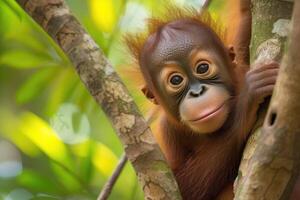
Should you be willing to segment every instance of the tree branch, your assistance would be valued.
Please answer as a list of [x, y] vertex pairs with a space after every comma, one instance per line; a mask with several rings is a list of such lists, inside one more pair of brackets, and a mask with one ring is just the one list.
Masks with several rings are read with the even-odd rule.
[[114, 172], [108, 181], [107, 181], [97, 199], [98, 200], [107, 200], [115, 184], [123, 169], [127, 162], [127, 158], [125, 154], [123, 154]]
[[[127, 158], [125, 154], [123, 154], [117, 166], [112, 175], [105, 184], [100, 193], [97, 200], [104, 200], [108, 199], [109, 195], [110, 195], [115, 184], [125, 166], [127, 162]], [[156, 115], [159, 111], [157, 107], [150, 110], [145, 119], [148, 124], [150, 125], [154, 119]]]
[[[290, 40], [289, 48], [282, 61], [279, 75], [264, 124], [261, 130], [252, 137], [252, 144], [248, 143], [240, 169], [240, 175], [237, 184], [235, 199], [252, 200], [260, 199], [271, 200], [288, 199], [292, 190], [300, 169], [300, 151], [299, 153], [300, 139], [299, 135], [300, 126], [298, 118], [300, 114], [300, 87], [299, 83], [300, 79], [300, 47], [298, 44], [300, 37], [300, 2], [295, 0], [295, 7], [293, 17], [293, 29]], [[269, 0], [267, 5], [263, 0], [256, 1], [254, 12], [261, 11], [266, 14], [267, 17], [275, 20], [264, 19], [270, 22], [272, 26], [274, 22], [273, 34], [274, 38], [263, 42], [265, 48], [258, 48], [261, 54], [257, 58], [260, 62], [271, 57], [277, 58], [281, 51], [282, 45], [278, 45], [282, 39], [282, 27], [284, 27], [283, 20], [279, 23], [277, 19], [285, 19], [290, 12], [292, 4], [287, 2], [272, 1], [271, 6]], [[282, 26], [280, 32], [276, 32], [276, 26]], [[273, 50], [266, 54], [265, 49]], [[256, 44], [258, 44], [258, 38], [256, 38]], [[257, 15], [263, 18], [264, 15]], [[281, 9], [277, 13], [276, 9]], [[276, 37], [279, 41], [276, 43]], [[286, 17], [282, 16], [283, 12]]]
[[177, 184], [174, 177], [165, 160], [148, 126], [118, 75], [116, 74], [111, 65], [98, 46], [70, 12], [67, 6], [63, 0], [16, 0], [20, 5], [55, 41], [62, 49], [70, 59], [74, 67], [88, 90], [107, 115], [123, 144], [127, 157], [133, 165], [143, 189], [145, 195], [145, 199], [181, 199]]

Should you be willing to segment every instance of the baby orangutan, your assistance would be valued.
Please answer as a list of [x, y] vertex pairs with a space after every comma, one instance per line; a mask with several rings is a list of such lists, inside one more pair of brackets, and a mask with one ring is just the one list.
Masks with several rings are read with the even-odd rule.
[[126, 38], [130, 49], [136, 57], [146, 84], [141, 91], [154, 103], [160, 105], [163, 112], [160, 121], [160, 131], [156, 137], [165, 156], [174, 173], [184, 200], [208, 200], [217, 198], [224, 199], [222, 191], [231, 186], [237, 174], [242, 152], [247, 139], [256, 118], [257, 111], [264, 98], [272, 94], [278, 71], [278, 64], [274, 62], [261, 65], [245, 73], [237, 73], [239, 65], [236, 61], [233, 47], [226, 47], [224, 41], [224, 34], [213, 29], [215, 26], [209, 14], [205, 12], [201, 14], [197, 13], [188, 15], [180, 14], [168, 21], [160, 21], [154, 20], [150, 21], [150, 32], [146, 37], [131, 35]]

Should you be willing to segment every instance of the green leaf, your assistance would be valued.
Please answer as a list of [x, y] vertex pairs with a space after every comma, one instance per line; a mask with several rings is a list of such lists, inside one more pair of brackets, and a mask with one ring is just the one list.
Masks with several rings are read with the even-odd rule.
[[86, 157], [84, 157], [81, 163], [80, 168], [81, 178], [82, 176], [84, 180], [87, 184], [88, 183], [91, 181], [94, 170], [93, 164], [92, 162], [92, 158], [94, 151], [94, 145], [90, 145], [88, 152]]
[[63, 189], [54, 181], [49, 176], [49, 174], [40, 174], [35, 171], [24, 169], [22, 173], [17, 179], [20, 185], [29, 189], [32, 191], [41, 192], [58, 194], [56, 193], [64, 193]]
[[38, 116], [29, 112], [25, 112], [27, 113], [22, 114], [20, 118], [20, 124], [19, 129], [20, 133], [24, 135], [42, 151], [48, 157], [52, 160], [58, 163], [62, 163], [69, 169], [73, 168], [74, 164], [72, 160], [66, 145], [62, 142], [55, 132], [46, 121], [45, 121]]
[[70, 102], [68, 101], [74, 102], [74, 100], [69, 98], [79, 91], [85, 90], [84, 86], [79, 87], [79, 85], [82, 85], [77, 75], [76, 77], [75, 71], [71, 68], [63, 68], [63, 69], [59, 71], [59, 72], [55, 78], [51, 83], [51, 94], [49, 98], [45, 104], [45, 108], [44, 112], [48, 115], [50, 116], [54, 114], [62, 103], [65, 102]]
[[[108, 177], [111, 175], [117, 164], [118, 160], [116, 156], [113, 151], [105, 145], [99, 142], [96, 142], [96, 143], [91, 140], [90, 140], [83, 143], [77, 144], [72, 146], [72, 150], [75, 155], [78, 156], [85, 158], [88, 156], [91, 160], [95, 168], [100, 172], [106, 177]], [[91, 144], [93, 148], [91, 153]]]
[[113, 1], [114, 0], [100, 0], [102, 1], [96, 0], [90, 0], [91, 19], [93, 20], [95, 24], [101, 31], [109, 33], [113, 32], [114, 28], [116, 25], [117, 19], [116, 6]]
[[75, 174], [67, 168], [62, 165], [58, 163], [52, 163], [51, 166], [54, 174], [56, 178], [66, 191], [64, 192], [69, 192], [73, 193], [77, 191], [87, 190], [85, 185], [84, 184], [80, 179], [80, 178], [75, 175], [77, 174]]
[[13, 144], [17, 146], [20, 151], [25, 155], [31, 157], [37, 157], [41, 153], [39, 149], [32, 143], [30, 139], [20, 132], [21, 120], [19, 116], [18, 116], [14, 113], [12, 113], [10, 107], [6, 105], [1, 105], [0, 110], [1, 110], [0, 115], [0, 119], [1, 137], [3, 137], [10, 140]]
[[26, 103], [32, 100], [41, 94], [41, 92], [44, 88], [48, 86], [49, 81], [53, 78], [54, 78], [53, 74], [57, 72], [57, 68], [46, 68], [40, 70], [31, 76], [29, 78], [25, 83], [23, 83], [16, 93], [16, 99], [17, 103], [22, 104]]
[[53, 58], [53, 56], [49, 54], [52, 53], [50, 50], [54, 51], [53, 50], [49, 48], [49, 44], [45, 45], [41, 42], [37, 36], [31, 35], [25, 29], [21, 35], [19, 35], [13, 32], [11, 32], [5, 37], [3, 43], [4, 41], [3, 48], [7, 51], [14, 51], [18, 50], [20, 51], [29, 52], [37, 57], [41, 57], [40, 56], [46, 60], [54, 59]]
[[39, 57], [34, 54], [34, 53], [22, 50], [15, 50], [11, 51], [7, 51], [2, 54], [1, 55], [0, 60], [0, 64], [2, 65], [6, 65], [10, 67], [19, 68], [34, 68], [38, 67], [49, 66], [51, 63], [53, 66], [53, 63], [54, 62], [45, 60], [45, 57], [39, 56]]
[[8, 8], [9, 6], [9, 8], [21, 21], [22, 17], [20, 11], [20, 10], [17, 5], [15, 1], [9, 0], [3, 0], [3, 2]]

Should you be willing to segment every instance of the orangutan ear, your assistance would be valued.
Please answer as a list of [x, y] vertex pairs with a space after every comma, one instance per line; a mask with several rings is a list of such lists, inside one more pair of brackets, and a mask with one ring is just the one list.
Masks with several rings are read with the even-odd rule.
[[153, 103], [157, 105], [158, 105], [158, 103], [154, 95], [150, 89], [146, 86], [146, 85], [142, 87], [141, 90], [148, 99]]
[[233, 45], [229, 45], [228, 48], [228, 54], [232, 62], [236, 63], [236, 54], [234, 48], [234, 46]]

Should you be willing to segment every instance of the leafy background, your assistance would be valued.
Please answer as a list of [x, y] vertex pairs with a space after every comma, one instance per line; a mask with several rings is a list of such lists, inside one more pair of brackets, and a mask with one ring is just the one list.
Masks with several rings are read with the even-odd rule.
[[[48, 36], [23, 12], [13, 0], [0, 0], [0, 7], [0, 199], [10, 200], [45, 199], [96, 199], [104, 183], [112, 173], [122, 153], [122, 147], [108, 120], [101, 109], [90, 96], [80, 81], [67, 58]], [[130, 58], [122, 42], [121, 37], [124, 32], [142, 30], [145, 18], [163, 9], [161, 0], [66, 0], [72, 11], [96, 41], [129, 87], [131, 93], [143, 112], [147, 111], [144, 98], [134, 84], [134, 77], [129, 78], [123, 75], [123, 69]], [[116, 184], [110, 199], [121, 199], [126, 200], [143, 199], [142, 192], [134, 172], [130, 164], [127, 164]], [[202, 0], [173, 0], [176, 4], [200, 7]], [[220, 1], [211, 6], [212, 10], [217, 12], [221, 5]]]

